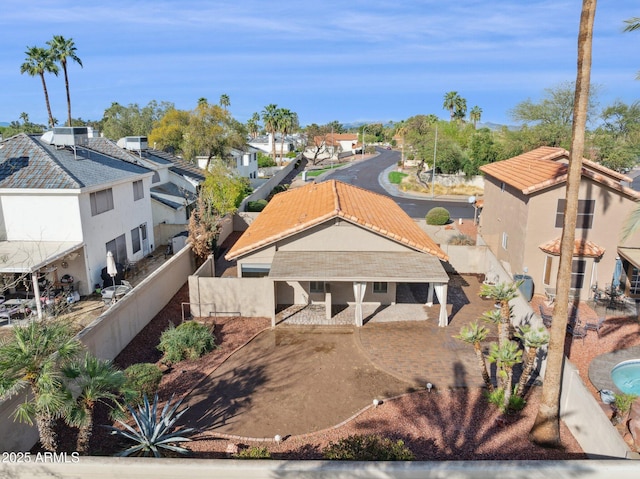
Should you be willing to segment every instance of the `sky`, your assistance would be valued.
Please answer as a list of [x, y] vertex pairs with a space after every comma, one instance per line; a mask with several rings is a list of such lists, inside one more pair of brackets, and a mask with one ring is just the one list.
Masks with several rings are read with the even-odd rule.
[[[482, 110], [482, 122], [513, 124], [509, 111], [524, 100], [540, 101], [546, 90], [575, 80], [578, 30], [582, 2], [578, 0], [493, 0], [489, 1], [373, 0], [275, 0], [97, 0], [92, 2], [72, 0], [3, 0], [0, 12], [0, 121], [11, 122], [26, 112], [33, 123], [48, 123], [41, 80], [19, 72], [28, 46], [44, 46], [55, 34], [73, 39], [83, 66], [69, 64], [72, 117], [99, 121], [111, 103], [147, 105], [151, 100], [171, 102], [179, 109], [192, 110], [201, 96], [216, 104], [223, 93], [229, 96], [231, 114], [243, 123], [270, 103], [296, 112], [301, 123], [399, 121], [418, 114], [434, 114], [445, 120], [450, 116], [443, 108], [444, 93], [456, 91], [467, 100], [468, 109], [478, 105]], [[598, 85], [601, 108], [619, 100], [629, 104], [640, 99], [640, 56], [635, 48], [640, 44], [640, 31], [623, 33], [624, 19], [640, 16], [640, 3], [636, 0], [607, 0], [598, 2], [593, 43], [592, 84]], [[63, 74], [45, 76], [54, 117], [63, 125], [67, 115]]]

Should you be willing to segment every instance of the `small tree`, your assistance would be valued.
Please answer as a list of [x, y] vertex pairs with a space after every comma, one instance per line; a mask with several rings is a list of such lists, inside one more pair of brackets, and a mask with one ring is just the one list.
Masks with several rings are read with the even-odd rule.
[[522, 398], [527, 383], [533, 370], [538, 349], [549, 343], [549, 334], [543, 326], [533, 330], [530, 325], [522, 325], [516, 335], [522, 342], [526, 351], [526, 357], [524, 366], [515, 394]]
[[459, 335], [455, 336], [456, 338], [473, 345], [476, 356], [481, 372], [483, 379], [488, 390], [493, 392], [493, 386], [487, 369], [482, 350], [481, 343], [485, 340], [488, 335], [489, 331], [486, 327], [478, 325], [477, 321], [466, 326], [463, 326]]

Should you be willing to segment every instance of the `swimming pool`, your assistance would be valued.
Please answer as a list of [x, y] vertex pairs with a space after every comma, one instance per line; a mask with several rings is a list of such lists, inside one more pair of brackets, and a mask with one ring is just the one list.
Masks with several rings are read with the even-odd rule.
[[640, 360], [636, 359], [622, 362], [616, 365], [611, 371], [611, 377], [616, 386], [624, 393], [633, 394], [640, 396]]

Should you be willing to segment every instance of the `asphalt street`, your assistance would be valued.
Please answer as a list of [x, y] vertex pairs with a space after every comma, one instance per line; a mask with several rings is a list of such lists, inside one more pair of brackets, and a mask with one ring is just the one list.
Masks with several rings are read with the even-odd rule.
[[406, 193], [400, 191], [387, 181], [388, 171], [394, 167], [400, 159], [400, 152], [392, 150], [377, 149], [378, 155], [372, 158], [354, 163], [348, 166], [342, 167], [323, 175], [316, 181], [323, 181], [334, 179], [370, 190], [393, 198], [408, 215], [413, 218], [424, 218], [427, 212], [432, 208], [439, 206], [446, 208], [450, 213], [452, 219], [462, 218], [467, 219], [474, 217], [474, 209], [466, 198], [461, 200], [437, 197], [431, 198], [426, 195]]

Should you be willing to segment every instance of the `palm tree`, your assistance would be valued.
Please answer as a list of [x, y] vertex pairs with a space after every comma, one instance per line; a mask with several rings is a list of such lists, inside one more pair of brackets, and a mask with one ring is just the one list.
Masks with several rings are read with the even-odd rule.
[[479, 295], [493, 300], [500, 304], [500, 313], [501, 321], [499, 335], [500, 344], [504, 344], [507, 342], [509, 330], [511, 314], [511, 310], [509, 302], [518, 296], [519, 281], [512, 283], [499, 283], [495, 285], [485, 284], [482, 285], [480, 290]]
[[67, 102], [68, 126], [72, 125], [70, 94], [67, 67], [68, 60], [71, 60], [83, 67], [81, 59], [76, 54], [76, 48], [73, 39], [66, 39], [60, 35], [54, 35], [52, 40], [48, 41], [47, 43], [50, 47], [51, 54], [54, 61], [59, 62], [62, 67], [64, 74]]
[[93, 428], [93, 416], [95, 405], [106, 400], [117, 401], [118, 397], [116, 393], [124, 383], [125, 379], [123, 372], [116, 369], [111, 362], [99, 359], [87, 352], [85, 356], [74, 361], [62, 370], [66, 377], [74, 381], [72, 387], [80, 392], [67, 418], [68, 423], [79, 428], [76, 450], [80, 453], [88, 453], [89, 443]]
[[490, 362], [495, 363], [498, 371], [498, 376], [500, 387], [504, 391], [504, 396], [503, 408], [506, 410], [509, 406], [512, 393], [513, 366], [521, 361], [522, 352], [519, 348], [518, 344], [513, 341], [508, 341], [502, 344], [493, 343], [491, 344], [488, 358]]
[[443, 109], [450, 111], [450, 121], [453, 122], [455, 114], [457, 102], [460, 97], [456, 91], [451, 91], [446, 93], [444, 98]]
[[519, 331], [515, 335], [521, 339], [526, 351], [526, 358], [525, 363], [515, 394], [520, 397], [523, 397], [524, 390], [534, 366], [538, 349], [548, 343], [549, 339], [549, 335], [545, 328], [541, 327], [533, 330], [530, 325], [525, 325], [520, 327]]
[[40, 441], [43, 447], [50, 451], [57, 451], [57, 438], [53, 428], [56, 419], [62, 415], [70, 399], [70, 394], [64, 386], [61, 375], [61, 369], [78, 355], [82, 345], [74, 337], [74, 332], [69, 324], [56, 320], [41, 322], [31, 322], [25, 326], [15, 327], [12, 335], [0, 348], [0, 398], [11, 397], [25, 389], [29, 390], [25, 400], [15, 409], [14, 418], [22, 422], [33, 424], [34, 418], [37, 425]]
[[481, 342], [485, 340], [488, 335], [489, 331], [486, 327], [478, 325], [477, 321], [461, 328], [459, 335], [454, 337], [472, 345], [473, 345], [477, 360], [480, 367], [481, 373], [486, 386], [489, 392], [493, 391], [493, 386], [487, 369], [482, 350]]
[[219, 103], [221, 107], [223, 107], [225, 111], [227, 110], [230, 105], [230, 99], [228, 95], [226, 94], [222, 94], [220, 97]]
[[53, 127], [54, 121], [51, 110], [44, 73], [52, 73], [57, 76], [59, 71], [57, 66], [49, 50], [39, 47], [33, 47], [28, 47], [25, 53], [27, 56], [24, 63], [20, 67], [21, 74], [26, 73], [31, 76], [40, 76], [44, 92], [50, 127]]
[[264, 126], [267, 131], [272, 137], [272, 158], [274, 162], [276, 161], [275, 138], [276, 130], [277, 132], [278, 110], [279, 110], [276, 104], [268, 104], [262, 112], [262, 119]]
[[466, 116], [467, 110], [467, 106], [466, 99], [459, 96], [456, 100], [455, 104], [455, 108], [454, 117], [458, 122], [462, 122]]
[[530, 439], [537, 444], [557, 448], [560, 444], [560, 397], [564, 356], [564, 345], [566, 332], [575, 232], [585, 137], [585, 130], [589, 99], [593, 28], [597, 0], [583, 0], [578, 39], [577, 74], [573, 116], [572, 137], [567, 178], [565, 210], [561, 240], [556, 300], [550, 334], [546, 369], [542, 391], [542, 398], [537, 415], [530, 433]]
[[256, 112], [255, 111], [251, 118], [247, 121], [247, 127], [249, 132], [253, 138], [256, 138], [258, 134], [259, 130], [260, 115]]
[[278, 122], [278, 128], [282, 136], [281, 141], [281, 159], [284, 153], [285, 136], [292, 132], [297, 123], [297, 115], [289, 109], [283, 108], [279, 109]]
[[475, 129], [478, 122], [481, 120], [482, 110], [479, 106], [475, 106], [470, 110], [469, 115], [470, 119], [473, 124], [474, 128]]

